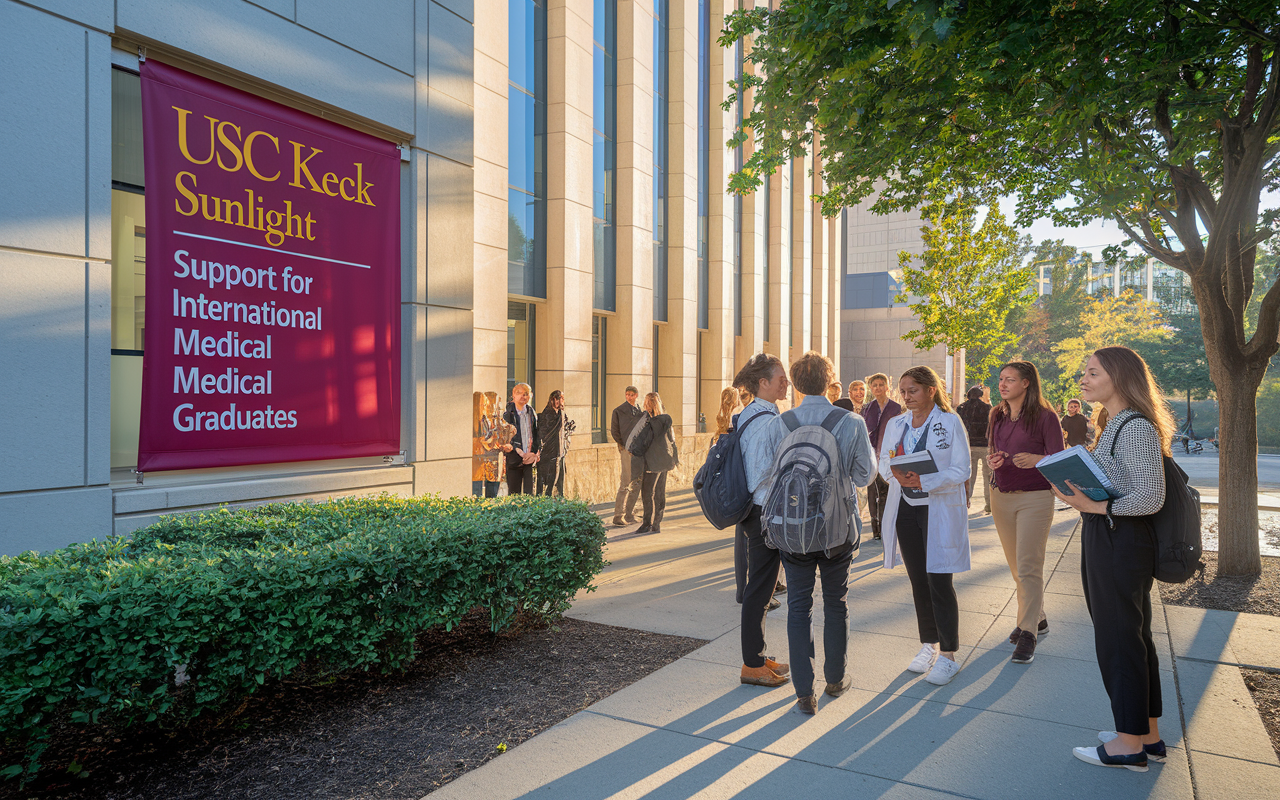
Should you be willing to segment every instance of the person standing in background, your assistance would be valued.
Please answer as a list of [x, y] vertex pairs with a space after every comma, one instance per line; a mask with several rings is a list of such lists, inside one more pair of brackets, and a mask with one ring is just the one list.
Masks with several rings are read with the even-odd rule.
[[837, 407], [845, 409], [857, 414], [862, 415], [866, 392], [866, 387], [864, 381], [860, 380], [853, 380], [848, 387], [848, 397], [837, 400], [833, 404]]
[[733, 416], [740, 410], [740, 392], [732, 387], [726, 387], [721, 393], [720, 406], [716, 419], [716, 429], [712, 440], [713, 444], [720, 436], [731, 429]]
[[643, 408], [648, 417], [633, 430], [634, 441], [628, 443], [631, 453], [642, 453], [636, 458], [643, 475], [641, 492], [643, 509], [642, 525], [634, 532], [639, 533], [660, 532], [660, 524], [664, 515], [667, 473], [679, 465], [679, 457], [673, 434], [671, 416], [666, 414], [659, 395], [655, 392], [649, 392], [645, 398]]
[[512, 405], [504, 415], [504, 421], [515, 427], [515, 434], [510, 444], [506, 462], [508, 495], [530, 494], [534, 492], [535, 465], [539, 462], [540, 441], [538, 431], [538, 416], [529, 403], [531, 392], [529, 384], [519, 383], [512, 390]]
[[626, 449], [626, 444], [634, 426], [644, 418], [644, 412], [637, 406], [638, 390], [635, 386], [627, 386], [624, 392], [625, 401], [613, 410], [611, 420], [610, 433], [619, 450], [621, 466], [620, 484], [615, 501], [615, 511], [612, 523], [615, 527], [635, 523], [634, 508], [640, 493], [643, 474], [643, 469]]
[[539, 438], [541, 447], [537, 470], [537, 494], [563, 496], [564, 459], [567, 452], [567, 443], [568, 433], [564, 408], [565, 403], [562, 391], [556, 389], [550, 395], [543, 412], [538, 416]]
[[[888, 375], [878, 372], [866, 378], [866, 384], [870, 388], [874, 401], [866, 405], [863, 415], [868, 428], [873, 452], [879, 453], [884, 432], [890, 420], [902, 413], [902, 407], [889, 397], [890, 387]], [[882, 538], [882, 522], [889, 485], [885, 478], [879, 473], [875, 480], [867, 487], [869, 512], [872, 526], [873, 538], [878, 540]]]
[[967, 504], [971, 504], [972, 495], [977, 478], [979, 461], [981, 461], [984, 484], [984, 507], [982, 513], [986, 514], [991, 512], [991, 490], [992, 472], [988, 457], [988, 447], [987, 430], [992, 406], [982, 401], [982, 386], [974, 386], [967, 392], [967, 400], [958, 406], [957, 413], [965, 424], [970, 444], [971, 474], [970, 480], [966, 484]]
[[841, 395], [843, 388], [841, 383], [837, 381], [832, 381], [826, 386], [825, 395], [828, 401], [834, 405], [837, 401], [841, 399]]
[[1038, 371], [1029, 361], [1014, 361], [1003, 366], [1000, 371], [999, 390], [1002, 400], [993, 410], [988, 430], [990, 461], [993, 471], [992, 514], [1007, 562], [1017, 587], [1018, 621], [1009, 638], [1015, 648], [1012, 663], [1027, 664], [1032, 662], [1038, 636], [1048, 631], [1048, 623], [1044, 608], [1044, 567], [1046, 547], [1054, 511], [1054, 501], [1050, 484], [1035, 467], [1045, 456], [1062, 451], [1063, 434], [1057, 416], [1041, 395]]
[[1073, 398], [1067, 402], [1067, 414], [1061, 420], [1061, 424], [1065, 437], [1065, 443], [1067, 447], [1079, 445], [1087, 446], [1090, 442], [1089, 427], [1089, 419], [1081, 413], [1082, 403], [1078, 398]]

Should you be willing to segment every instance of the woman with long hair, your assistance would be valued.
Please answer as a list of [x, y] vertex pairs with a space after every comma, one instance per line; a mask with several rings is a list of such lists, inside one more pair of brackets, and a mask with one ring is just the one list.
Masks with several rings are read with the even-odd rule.
[[1000, 403], [991, 410], [988, 427], [989, 461], [992, 471], [991, 511], [1008, 566], [1016, 583], [1018, 607], [1017, 623], [1009, 638], [1015, 649], [1011, 659], [1014, 664], [1030, 664], [1033, 660], [1038, 636], [1048, 632], [1048, 623], [1044, 608], [1044, 561], [1055, 501], [1049, 483], [1036, 468], [1041, 459], [1064, 449], [1062, 427], [1055, 412], [1041, 394], [1039, 374], [1033, 363], [1015, 360], [1004, 365], [999, 374]]
[[712, 440], [713, 443], [723, 434], [729, 431], [733, 426], [733, 416], [741, 407], [741, 395], [738, 389], [731, 387], [726, 387], [721, 394], [719, 410], [716, 419], [716, 430]]
[[[962, 420], [952, 411], [945, 385], [936, 372], [926, 365], [908, 369], [899, 380], [899, 394], [908, 411], [888, 421], [879, 452], [879, 473], [889, 483], [881, 530], [884, 542], [884, 567], [891, 570], [900, 561], [905, 565], [912, 589], [921, 649], [906, 669], [918, 673], [928, 673], [926, 681], [940, 686], [950, 682], [961, 667], [955, 657], [959, 647], [959, 610], [952, 574], [971, 569], [965, 482], [971, 477], [968, 439]], [[921, 474], [891, 465], [893, 457], [926, 451], [931, 455], [937, 472]]]
[[537, 467], [537, 494], [563, 496], [564, 490], [565, 459], [567, 452], [567, 420], [564, 408], [564, 396], [562, 390], [555, 390], [550, 393], [545, 407], [538, 417], [539, 438], [541, 443], [540, 458]]
[[627, 448], [644, 462], [644, 474], [641, 487], [641, 497], [643, 505], [643, 520], [636, 533], [659, 532], [665, 508], [665, 490], [668, 471], [679, 465], [678, 451], [674, 441], [671, 417], [666, 414], [658, 393], [650, 392], [645, 396], [642, 406], [647, 415], [633, 435], [638, 440]]
[[1112, 709], [1115, 729], [1098, 734], [1102, 745], [1074, 748], [1075, 757], [1092, 764], [1146, 772], [1149, 760], [1164, 761], [1166, 751], [1157, 726], [1163, 709], [1158, 654], [1152, 635], [1152, 608], [1150, 598], [1157, 543], [1150, 517], [1163, 507], [1166, 489], [1163, 456], [1168, 456], [1175, 425], [1159, 388], [1142, 358], [1128, 347], [1108, 347], [1097, 350], [1089, 359], [1080, 382], [1082, 399], [1099, 406], [1099, 431], [1092, 454], [1120, 496], [1107, 501], [1094, 501], [1070, 482], [1071, 496], [1052, 489], [1057, 497], [1083, 513], [1081, 574], [1086, 603], [1093, 621], [1097, 660]]

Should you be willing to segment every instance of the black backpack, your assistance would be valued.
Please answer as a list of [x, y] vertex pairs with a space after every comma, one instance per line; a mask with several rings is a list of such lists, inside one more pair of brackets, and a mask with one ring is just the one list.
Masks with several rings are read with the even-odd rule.
[[[1164, 506], [1149, 518], [1156, 536], [1156, 556], [1153, 574], [1158, 581], [1175, 584], [1183, 583], [1204, 570], [1205, 566], [1202, 560], [1201, 517], [1200, 492], [1187, 484], [1188, 476], [1171, 457], [1162, 455], [1166, 488]], [[1111, 454], [1114, 459], [1116, 443], [1124, 426], [1142, 415], [1135, 415], [1121, 423], [1112, 445]]]
[[722, 530], [740, 522], [750, 513], [753, 503], [753, 496], [748, 487], [740, 444], [740, 437], [744, 430], [758, 418], [776, 416], [775, 412], [763, 412], [750, 418], [739, 428], [737, 423], [740, 415], [734, 415], [731, 428], [717, 438], [710, 448], [706, 460], [695, 476], [693, 486], [695, 495], [706, 518], [716, 529]]

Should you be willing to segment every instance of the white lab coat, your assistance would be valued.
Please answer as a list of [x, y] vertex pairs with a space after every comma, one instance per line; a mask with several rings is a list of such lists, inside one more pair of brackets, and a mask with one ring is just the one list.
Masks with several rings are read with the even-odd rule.
[[[938, 411], [930, 424], [925, 447], [931, 453], [940, 471], [921, 476], [921, 488], [928, 493], [927, 573], [954, 573], [968, 571], [971, 567], [968, 528], [968, 505], [964, 483], [970, 478], [971, 467], [967, 431], [957, 414]], [[902, 489], [889, 467], [892, 454], [910, 424], [912, 413], [907, 411], [889, 421], [882, 440], [878, 467], [881, 475], [889, 484], [881, 526], [884, 549], [884, 567], [890, 570], [902, 562], [896, 536], [896, 524]]]

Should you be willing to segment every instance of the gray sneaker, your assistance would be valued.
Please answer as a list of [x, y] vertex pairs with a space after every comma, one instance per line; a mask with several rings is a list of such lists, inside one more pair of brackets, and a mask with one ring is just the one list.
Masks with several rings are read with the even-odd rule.
[[1021, 664], [1030, 664], [1034, 659], [1034, 653], [1036, 645], [1036, 635], [1030, 631], [1020, 631], [1014, 653], [1011, 659], [1012, 663]]

